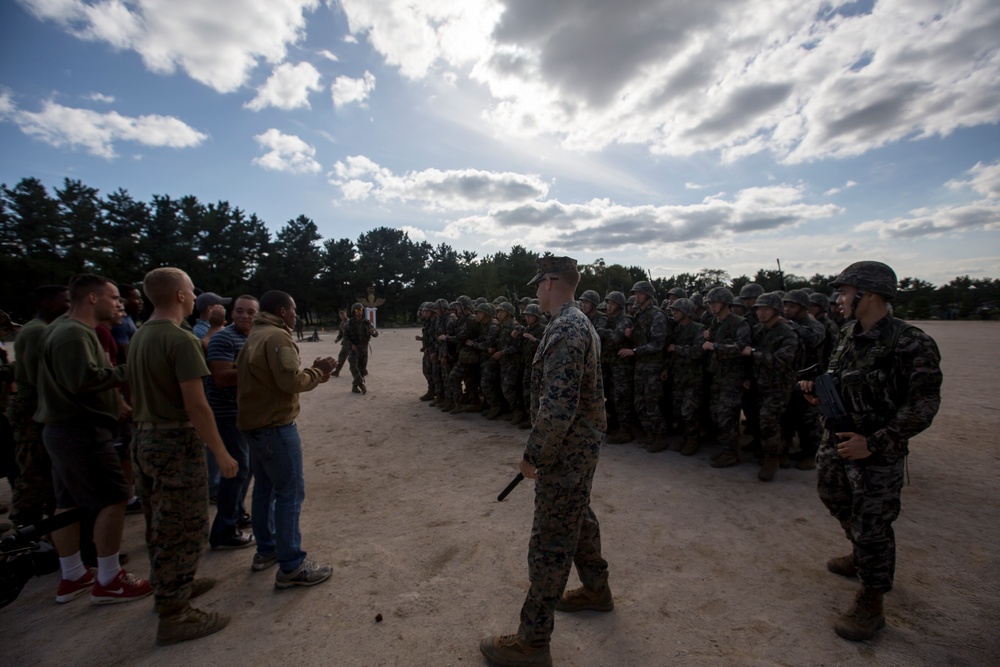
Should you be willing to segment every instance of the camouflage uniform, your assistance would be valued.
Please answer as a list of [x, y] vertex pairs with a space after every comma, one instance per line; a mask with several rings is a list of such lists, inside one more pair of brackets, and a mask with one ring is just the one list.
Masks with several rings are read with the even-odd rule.
[[485, 304], [476, 308], [486, 313], [485, 318], [479, 325], [479, 334], [475, 339], [472, 346], [479, 354], [479, 367], [480, 391], [491, 408], [502, 408], [503, 400], [500, 385], [500, 367], [498, 362], [492, 358], [492, 353], [497, 350], [499, 327], [498, 322], [494, 319], [492, 306]]
[[548, 646], [553, 629], [555, 607], [566, 586], [571, 566], [575, 564], [583, 585], [594, 592], [607, 589], [608, 565], [601, 555], [599, 523], [590, 506], [591, 487], [606, 426], [602, 378], [599, 363], [600, 341], [589, 319], [570, 301], [563, 306], [547, 328], [533, 360], [531, 372], [531, 410], [533, 426], [524, 454], [524, 460], [539, 469], [535, 486], [535, 511], [528, 552], [530, 587], [521, 610], [518, 636], [530, 646]]
[[517, 414], [523, 410], [521, 380], [522, 373], [521, 354], [521, 339], [511, 336], [517, 326], [517, 323], [511, 307], [507, 319], [502, 323], [498, 324], [497, 343], [496, 348], [501, 354], [499, 361], [501, 381], [501, 391], [509, 407]]
[[[445, 336], [445, 340], [438, 340], [437, 347], [437, 352], [440, 363], [440, 383], [443, 391], [444, 403], [439, 407], [450, 410], [454, 405], [456, 400], [449, 377], [457, 360], [457, 353], [453, 342], [457, 326], [457, 318], [454, 313], [449, 310], [442, 310], [443, 314], [437, 318], [437, 328], [436, 333], [437, 337]], [[450, 308], [446, 301], [444, 308]]]
[[[372, 337], [377, 337], [378, 333], [374, 328], [370, 321], [364, 318], [357, 318], [352, 316], [347, 322], [344, 332], [344, 338], [350, 345], [350, 352], [348, 358], [353, 380], [353, 388], [360, 389], [365, 383], [365, 376], [367, 375], [368, 351], [369, 342]], [[357, 310], [357, 303], [353, 310]]]
[[435, 352], [434, 333], [436, 327], [436, 315], [425, 315], [433, 307], [425, 302], [421, 311], [425, 313], [421, 331], [422, 372], [427, 383], [427, 398], [433, 398], [438, 392], [436, 378], [440, 377], [439, 369], [434, 368], [437, 363]]
[[785, 453], [781, 436], [780, 421], [787, 407], [796, 377], [796, 370], [793, 363], [798, 347], [798, 338], [794, 330], [784, 321], [779, 321], [770, 328], [760, 322], [756, 326], [754, 332], [753, 373], [759, 408], [759, 435], [765, 455], [777, 457]]
[[[540, 310], [538, 310], [538, 318], [534, 326], [526, 325], [522, 328], [521, 337], [522, 382], [523, 402], [526, 407], [531, 408], [531, 377], [533, 361], [546, 328], [541, 319]], [[522, 428], [530, 426], [531, 419], [521, 423]], [[524, 338], [525, 333], [533, 336], [535, 340]]]
[[663, 385], [660, 376], [663, 369], [663, 354], [666, 341], [666, 317], [651, 299], [633, 317], [634, 324], [632, 340], [635, 354], [635, 370], [633, 387], [634, 395], [634, 407], [644, 431], [649, 435], [662, 436], [667, 432], [660, 406], [663, 389]]
[[672, 403], [676, 419], [683, 427], [685, 439], [697, 439], [699, 428], [699, 411], [701, 403], [704, 362], [705, 353], [702, 347], [704, 342], [702, 323], [692, 321], [685, 325], [674, 327], [674, 350], [670, 355], [673, 400]]
[[[803, 462], [803, 467], [810, 468], [823, 435], [823, 430], [818, 406], [812, 404], [805, 400], [797, 386], [792, 393], [782, 421], [782, 430], [786, 448], [791, 449], [793, 437], [797, 434], [799, 451], [792, 454], [790, 458]], [[799, 347], [792, 365], [797, 372], [819, 363], [826, 334], [826, 328], [807, 312], [809, 302], [807, 296], [800, 294], [801, 290], [791, 290], [783, 300], [796, 303], [804, 308], [798, 320], [789, 320], [788, 324], [795, 330], [799, 340]]]
[[709, 340], [715, 345], [715, 349], [709, 353], [710, 395], [710, 407], [712, 420], [716, 428], [717, 438], [724, 451], [735, 452], [738, 443], [739, 431], [739, 417], [742, 405], [743, 382], [748, 376], [744, 360], [741, 356], [742, 350], [751, 344], [751, 332], [744, 319], [736, 315], [730, 314], [724, 319], [712, 318]]
[[463, 402], [463, 383], [468, 394], [467, 399], [473, 402], [478, 401], [478, 368], [479, 356], [477, 351], [466, 345], [466, 341], [473, 340], [478, 336], [480, 327], [472, 314], [468, 313], [458, 319], [454, 336], [449, 338], [449, 342], [455, 346], [458, 352], [457, 360], [449, 375], [449, 379], [456, 407]]
[[595, 327], [601, 341], [601, 362], [604, 387], [610, 414], [617, 429], [630, 429], [633, 423], [634, 406], [633, 385], [635, 370], [634, 357], [619, 357], [620, 350], [630, 347], [631, 342], [625, 335], [625, 330], [634, 327], [633, 320], [626, 314], [623, 306], [616, 316], [602, 315], [596, 318]]
[[892, 524], [898, 515], [909, 439], [929, 427], [940, 406], [940, 354], [933, 339], [920, 330], [889, 315], [864, 332], [859, 323], [845, 330], [831, 359], [829, 373], [838, 380], [840, 394], [853, 422], [855, 432], [867, 436], [871, 457], [851, 462], [838, 455], [835, 436], [827, 429], [816, 459], [819, 495], [824, 504], [840, 523], [853, 545], [854, 562], [865, 588], [886, 593], [892, 588], [895, 560], [895, 545]]

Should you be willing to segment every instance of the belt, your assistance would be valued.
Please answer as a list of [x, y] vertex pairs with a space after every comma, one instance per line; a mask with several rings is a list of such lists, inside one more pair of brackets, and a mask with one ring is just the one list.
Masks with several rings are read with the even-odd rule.
[[163, 422], [159, 423], [151, 422], [139, 422], [135, 424], [136, 430], [140, 432], [146, 431], [178, 429], [194, 427], [191, 421], [174, 421], [172, 422]]

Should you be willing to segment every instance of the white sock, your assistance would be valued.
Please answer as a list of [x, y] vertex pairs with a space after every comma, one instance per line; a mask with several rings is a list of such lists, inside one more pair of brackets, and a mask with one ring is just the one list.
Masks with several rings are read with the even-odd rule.
[[81, 554], [79, 551], [68, 557], [60, 557], [59, 559], [62, 578], [68, 581], [76, 581], [85, 576], [88, 570], [82, 561]]
[[116, 578], [121, 568], [119, 561], [119, 551], [112, 555], [105, 557], [97, 557], [98, 569], [98, 581], [101, 586], [107, 586]]

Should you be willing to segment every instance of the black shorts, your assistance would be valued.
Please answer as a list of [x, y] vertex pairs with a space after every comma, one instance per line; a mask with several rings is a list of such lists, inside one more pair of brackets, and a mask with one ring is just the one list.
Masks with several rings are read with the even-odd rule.
[[95, 511], [105, 507], [125, 502], [129, 499], [129, 490], [124, 477], [119, 456], [114, 445], [114, 433], [110, 429], [88, 425], [66, 424], [45, 424], [42, 433], [43, 441], [52, 461], [52, 473], [57, 509], [66, 509], [82, 507]]

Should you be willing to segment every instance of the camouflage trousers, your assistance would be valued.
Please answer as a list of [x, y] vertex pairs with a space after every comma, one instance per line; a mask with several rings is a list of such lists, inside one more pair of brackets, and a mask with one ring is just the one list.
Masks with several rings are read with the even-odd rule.
[[504, 398], [512, 410], [521, 410], [525, 407], [522, 402], [522, 390], [521, 386], [522, 376], [522, 370], [520, 365], [513, 362], [501, 361], [500, 365], [501, 385], [501, 390]]
[[12, 514], [18, 521], [33, 523], [44, 516], [53, 514], [55, 504], [51, 460], [42, 440], [42, 425], [33, 420], [36, 404], [32, 401], [19, 400], [16, 393], [11, 398], [7, 410], [7, 414], [12, 427], [15, 445], [15, 462], [19, 471], [12, 490]]
[[660, 377], [662, 366], [654, 364], [637, 364], [635, 368], [633, 385], [634, 399], [634, 408], [644, 431], [651, 434], [661, 434], [666, 432], [665, 424], [660, 407], [663, 389], [663, 383]]
[[724, 449], [735, 449], [738, 445], [740, 412], [742, 405], [742, 378], [738, 376], [713, 376], [712, 382], [710, 386], [710, 408], [712, 421], [716, 429], [717, 439]]
[[422, 356], [422, 371], [426, 381], [429, 393], [434, 391], [434, 383], [433, 362], [431, 361], [430, 354], [425, 351]]
[[453, 369], [453, 365], [448, 357], [447, 358], [439, 362], [439, 372], [438, 383], [440, 384], [442, 391], [442, 395], [448, 400], [454, 400], [454, 396], [451, 384], [449, 380], [449, 376]]
[[343, 367], [350, 353], [350, 344], [342, 344], [338, 357], [336, 372], [340, 373], [339, 372]]
[[502, 406], [503, 402], [500, 381], [500, 366], [498, 362], [491, 359], [491, 360], [480, 362], [480, 389], [487, 402], [491, 407], [498, 406]]
[[900, 497], [904, 479], [904, 459], [890, 463], [867, 463], [868, 459], [856, 462], [847, 461], [838, 455], [831, 434], [827, 431], [817, 454], [817, 485], [820, 498], [833, 517], [839, 521], [853, 547], [854, 562], [864, 587], [885, 593], [892, 589], [895, 565], [895, 542], [892, 524], [899, 514], [901, 506]]
[[348, 361], [354, 384], [357, 386], [364, 382], [364, 378], [367, 374], [368, 352], [367, 347], [359, 347], [357, 351], [352, 349], [348, 356]]
[[465, 397], [463, 393], [463, 382], [465, 387], [465, 391], [474, 398], [478, 398], [478, 384], [479, 367], [478, 363], [466, 363], [458, 362], [453, 366], [448, 378], [454, 400], [456, 404], [461, 403]]
[[190, 598], [190, 587], [207, 540], [208, 520], [208, 484], [206, 471], [205, 446], [192, 427], [166, 430], [136, 431], [134, 438], [134, 460], [136, 487], [146, 518], [146, 540], [151, 566], [150, 582], [155, 596], [156, 610], [162, 614], [175, 610]]
[[607, 366], [604, 381], [605, 390], [609, 397], [608, 405], [614, 417], [618, 428], [630, 426], [634, 423], [633, 413], [635, 409], [634, 405], [633, 386], [635, 372], [634, 365], [623, 361], [611, 363]]
[[774, 387], [760, 387], [755, 393], [755, 402], [758, 410], [757, 417], [757, 432], [765, 453], [772, 456], [779, 456], [788, 452], [787, 443], [781, 438], [781, 422], [788, 406], [792, 387], [779, 385]]
[[781, 424], [782, 436], [785, 440], [786, 446], [790, 448], [794, 436], [798, 434], [799, 444], [799, 451], [793, 454], [790, 458], [806, 460], [814, 458], [820, 443], [823, 438], [823, 429], [818, 406], [811, 404], [805, 400], [801, 392], [796, 388], [790, 394]]
[[594, 469], [590, 469], [572, 476], [576, 479], [571, 482], [551, 472], [555, 479], [547, 480], [543, 473], [535, 482], [535, 511], [528, 552], [528, 563], [530, 586], [520, 613], [519, 636], [531, 646], [544, 646], [548, 644], [554, 627], [555, 606], [566, 587], [571, 567], [575, 564], [581, 581], [589, 590], [602, 591], [608, 584], [608, 565], [601, 555], [600, 530], [598, 521], [590, 506], [590, 495]]
[[679, 386], [675, 383], [672, 391], [673, 405], [677, 413], [678, 420], [682, 426], [685, 438], [697, 438], [699, 434], [699, 428], [700, 424], [699, 415], [703, 390], [700, 384], [685, 386]]
[[428, 381], [428, 387], [433, 390], [434, 395], [437, 397], [443, 397], [445, 393], [442, 372], [442, 362], [435, 356], [431, 363], [431, 376]]

